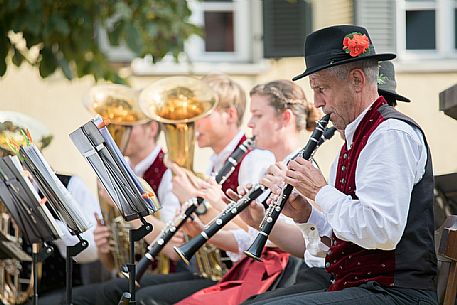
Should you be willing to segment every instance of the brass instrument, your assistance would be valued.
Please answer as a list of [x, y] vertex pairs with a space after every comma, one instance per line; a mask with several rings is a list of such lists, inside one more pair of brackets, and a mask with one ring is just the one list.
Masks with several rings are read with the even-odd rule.
[[[110, 84], [102, 84], [91, 88], [83, 102], [86, 108], [93, 113], [99, 115], [106, 121], [110, 123], [107, 127], [110, 133], [120, 150], [124, 152], [129, 140], [132, 126], [143, 124], [151, 121], [140, 110], [138, 104], [138, 91], [124, 85]], [[129, 254], [129, 229], [131, 225], [125, 221], [113, 204], [102, 196], [99, 196], [99, 202], [105, 223], [110, 226], [112, 239], [110, 243], [114, 261], [114, 270], [120, 270], [122, 266], [128, 262]], [[142, 179], [139, 177], [143, 187], [149, 192], [153, 192], [152, 188]], [[144, 253], [144, 244], [140, 242], [136, 244], [138, 248], [137, 253]], [[162, 261], [163, 268], [159, 269], [161, 273], [168, 273], [168, 264]], [[157, 196], [152, 198], [156, 200]], [[158, 202], [154, 205], [158, 206]]]
[[[41, 149], [49, 145], [52, 139], [52, 136], [47, 128], [35, 119], [21, 113], [10, 111], [2, 111], [0, 114], [0, 157], [15, 154], [14, 147], [24, 144], [24, 137], [21, 130], [27, 128], [36, 145]], [[0, 302], [6, 305], [21, 304], [25, 302], [33, 293], [35, 284], [33, 281], [33, 273], [28, 277], [20, 272], [24, 269], [23, 262], [31, 263], [31, 258], [23, 252], [24, 256], [21, 261], [15, 258], [5, 257], [0, 258]], [[1, 243], [5, 246], [15, 249], [17, 252], [21, 252], [22, 240], [17, 226], [12, 219], [3, 203], [0, 200], [0, 227]], [[37, 267], [38, 271], [38, 279], [40, 278], [41, 262], [39, 262]]]
[[[218, 98], [211, 88], [201, 81], [197, 79], [189, 77], [169, 77], [156, 81], [142, 91], [139, 97], [139, 104], [144, 113], [152, 119], [161, 122], [163, 128], [168, 149], [168, 157], [171, 161], [188, 170], [193, 171], [193, 165], [195, 141], [195, 121], [209, 114], [218, 102]], [[226, 269], [222, 263], [220, 254], [218, 249], [209, 245], [200, 251], [196, 256], [197, 265], [202, 276], [216, 280], [220, 279], [223, 275]]]

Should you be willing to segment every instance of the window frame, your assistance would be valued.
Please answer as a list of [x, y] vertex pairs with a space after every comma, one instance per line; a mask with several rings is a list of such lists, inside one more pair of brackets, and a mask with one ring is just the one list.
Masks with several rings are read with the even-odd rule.
[[252, 61], [251, 46], [251, 37], [252, 30], [249, 17], [250, 8], [249, 4], [250, 0], [234, 0], [231, 2], [206, 2], [194, 0], [189, 0], [188, 4], [192, 12], [190, 20], [193, 23], [200, 26], [204, 26], [204, 11], [211, 11], [215, 12], [220, 11], [232, 11], [234, 18], [234, 52], [205, 52], [204, 38], [195, 36], [191, 37], [186, 43], [185, 49], [187, 54], [192, 62], [219, 62], [246, 63]]
[[[457, 59], [457, 49], [455, 46], [455, 35], [454, 31], [455, 27], [454, 23], [455, 22], [454, 12], [457, 7], [457, 2], [454, 0], [437, 0], [433, 1], [427, 0], [415, 2], [407, 0], [397, 0], [397, 6], [396, 12], [397, 33], [396, 48], [399, 59], [403, 60], [412, 61], [427, 59]], [[436, 30], [435, 37], [435, 50], [410, 50], [406, 49], [406, 12], [409, 10], [435, 10], [435, 26]], [[451, 29], [449, 32], [444, 29]]]

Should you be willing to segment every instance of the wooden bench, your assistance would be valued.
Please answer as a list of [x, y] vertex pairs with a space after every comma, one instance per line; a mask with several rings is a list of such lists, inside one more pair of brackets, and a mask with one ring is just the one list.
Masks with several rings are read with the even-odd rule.
[[439, 240], [438, 257], [439, 264], [438, 277], [438, 293], [439, 303], [445, 305], [453, 305], [455, 304], [457, 289], [457, 215], [450, 215], [446, 220], [441, 228]]

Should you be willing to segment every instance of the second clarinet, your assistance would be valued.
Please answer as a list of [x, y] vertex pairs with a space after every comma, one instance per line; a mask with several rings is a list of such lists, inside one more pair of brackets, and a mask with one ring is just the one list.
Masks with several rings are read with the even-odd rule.
[[[154, 261], [156, 254], [157, 256], [175, 234], [184, 224], [191, 215], [196, 211], [198, 207], [204, 204], [204, 199], [200, 197], [192, 198], [183, 205], [182, 212], [177, 217], [167, 224], [153, 243], [148, 248], [148, 250], [142, 259], [137, 263], [136, 270], [136, 281], [138, 282], [142, 277], [149, 266]], [[224, 183], [233, 172], [237, 165], [246, 154], [248, 152], [254, 147], [255, 141], [255, 137], [251, 137], [243, 142], [230, 156], [216, 175], [215, 179], [218, 184]]]

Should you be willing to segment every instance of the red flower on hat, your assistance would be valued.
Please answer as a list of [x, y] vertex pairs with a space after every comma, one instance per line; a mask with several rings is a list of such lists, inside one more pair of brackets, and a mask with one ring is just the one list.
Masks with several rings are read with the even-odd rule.
[[369, 39], [366, 35], [358, 32], [354, 32], [345, 36], [344, 40], [343, 41], [343, 50], [351, 56], [356, 57], [367, 52], [368, 49], [370, 44]]

